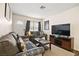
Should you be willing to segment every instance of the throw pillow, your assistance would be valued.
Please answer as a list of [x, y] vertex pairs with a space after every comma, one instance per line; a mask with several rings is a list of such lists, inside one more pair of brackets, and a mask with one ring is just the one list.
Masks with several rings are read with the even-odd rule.
[[26, 49], [26, 45], [22, 38], [20, 37], [19, 36], [18, 45], [18, 46], [21, 52], [28, 50]]

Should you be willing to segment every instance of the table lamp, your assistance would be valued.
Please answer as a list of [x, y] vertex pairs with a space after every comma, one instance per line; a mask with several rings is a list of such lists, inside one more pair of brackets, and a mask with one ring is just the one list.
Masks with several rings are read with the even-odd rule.
[[29, 30], [27, 34], [29, 39], [33, 38], [32, 37], [32, 34]]

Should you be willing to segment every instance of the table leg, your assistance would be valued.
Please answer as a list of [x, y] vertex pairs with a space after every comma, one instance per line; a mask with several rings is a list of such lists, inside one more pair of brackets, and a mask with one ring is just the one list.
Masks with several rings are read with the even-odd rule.
[[49, 47], [51, 51], [51, 43], [49, 43]]

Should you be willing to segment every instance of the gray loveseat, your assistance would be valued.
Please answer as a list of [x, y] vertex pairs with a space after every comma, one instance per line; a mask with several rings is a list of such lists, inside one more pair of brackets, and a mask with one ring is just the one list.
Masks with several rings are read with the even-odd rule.
[[[0, 38], [0, 56], [33, 56], [41, 54], [45, 53], [44, 52], [44, 48], [42, 47], [36, 47], [33, 43], [28, 40], [25, 42], [23, 41], [25, 46], [26, 47], [21, 48], [24, 49], [25, 48], [25, 50], [21, 51], [20, 50], [18, 47], [17, 42], [17, 40], [15, 40], [17, 37], [18, 36], [14, 33], [10, 33]], [[21, 38], [18, 40], [22, 40]]]

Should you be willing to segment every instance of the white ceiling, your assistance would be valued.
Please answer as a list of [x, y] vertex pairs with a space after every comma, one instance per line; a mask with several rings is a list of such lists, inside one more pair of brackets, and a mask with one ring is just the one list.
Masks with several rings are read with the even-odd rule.
[[[10, 6], [13, 12], [14, 13], [21, 14], [22, 15], [36, 17], [40, 17], [40, 18], [54, 15], [69, 9], [75, 7], [75, 6], [79, 6], [79, 4], [77, 3], [10, 3]], [[40, 6], [43, 5], [47, 8], [43, 9], [40, 9]]]

